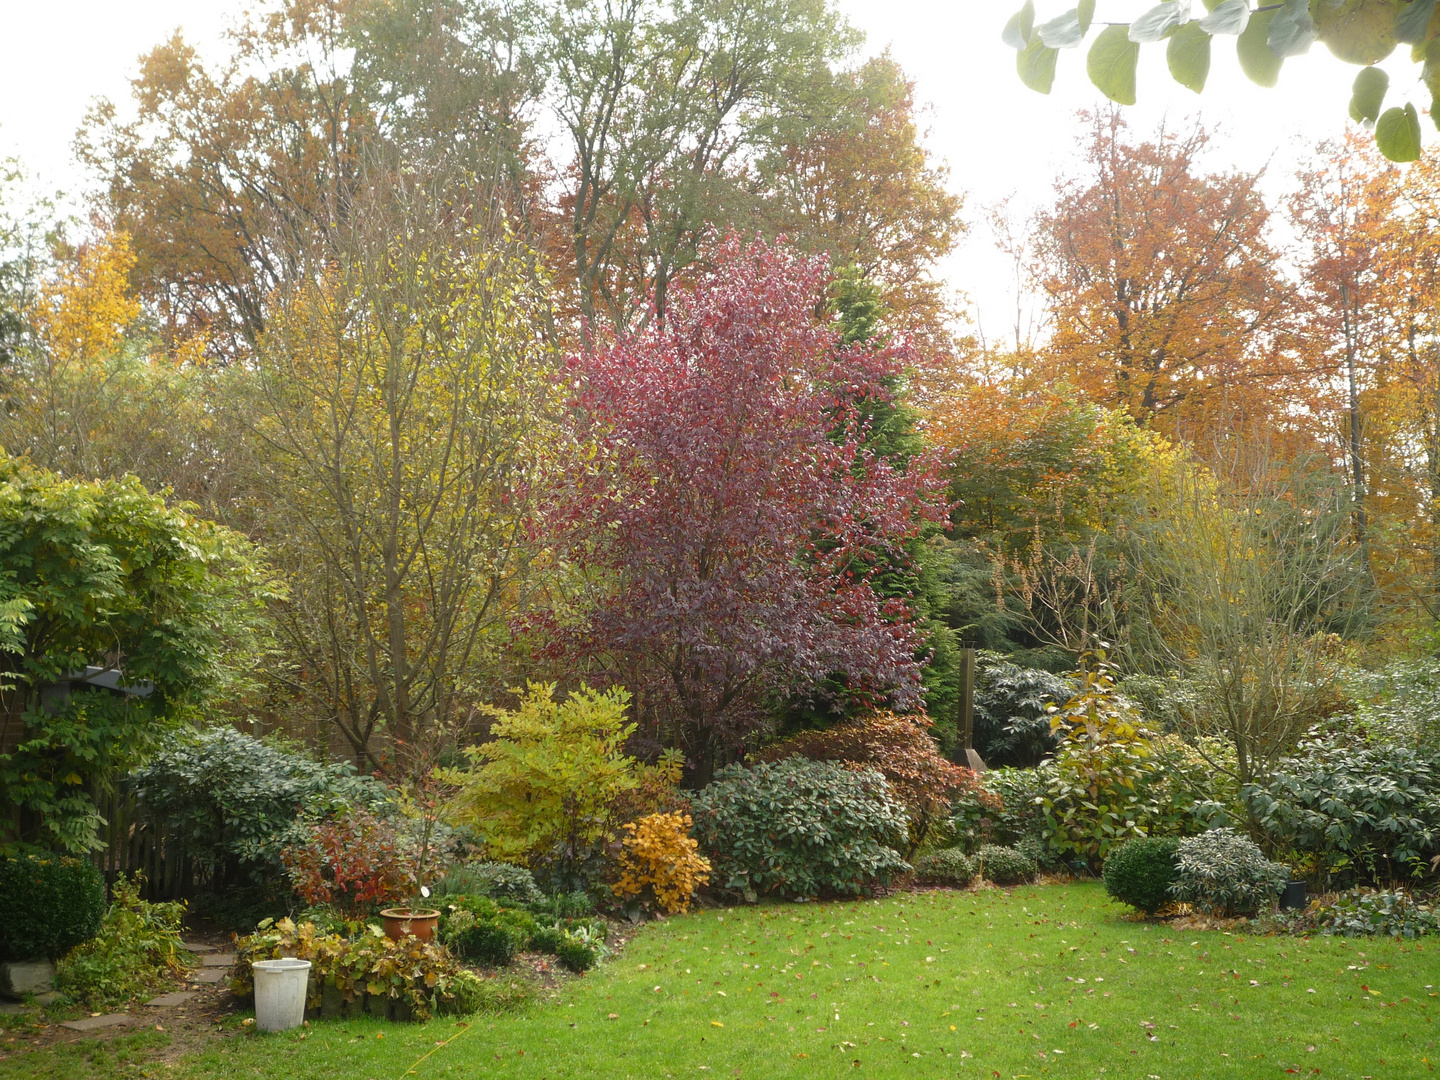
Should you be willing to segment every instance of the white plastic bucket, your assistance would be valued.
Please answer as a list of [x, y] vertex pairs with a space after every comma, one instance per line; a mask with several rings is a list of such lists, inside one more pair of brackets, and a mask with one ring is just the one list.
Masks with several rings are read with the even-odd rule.
[[304, 1020], [308, 980], [311, 964], [309, 960], [291, 959], [276, 959], [253, 962], [256, 1023], [259, 1029], [265, 1031], [282, 1031], [301, 1026]]

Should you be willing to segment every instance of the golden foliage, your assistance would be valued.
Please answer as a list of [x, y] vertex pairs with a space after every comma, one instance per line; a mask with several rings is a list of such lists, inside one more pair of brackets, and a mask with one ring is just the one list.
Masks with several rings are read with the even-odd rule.
[[647, 886], [652, 889], [657, 903], [667, 913], [687, 912], [694, 892], [709, 881], [710, 862], [698, 853], [698, 842], [688, 836], [692, 823], [690, 815], [673, 812], [653, 814], [623, 826], [628, 835], [622, 840], [621, 877], [613, 887], [617, 897], [630, 898], [640, 895]]

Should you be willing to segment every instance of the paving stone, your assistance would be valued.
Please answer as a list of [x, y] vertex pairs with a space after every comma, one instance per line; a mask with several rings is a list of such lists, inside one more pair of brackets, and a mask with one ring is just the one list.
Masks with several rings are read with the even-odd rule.
[[203, 968], [192, 973], [189, 979], [192, 983], [209, 984], [219, 983], [227, 977], [227, 970], [219, 968]]
[[66, 1022], [60, 1025], [68, 1029], [83, 1032], [92, 1031], [133, 1022], [135, 1018], [126, 1013], [118, 1013], [85, 1018], [73, 1021]]
[[187, 942], [182, 940], [180, 944], [182, 948], [196, 954], [216, 952], [216, 947], [208, 944], [196, 942]]
[[197, 997], [198, 993], [194, 991], [177, 991], [154, 998], [144, 1003], [149, 1007], [171, 1007], [183, 1004]]
[[0, 1015], [22, 1015], [31, 1011], [31, 1007], [24, 1004], [16, 1003], [0, 1003]]
[[54, 989], [55, 965], [50, 960], [31, 960], [0, 963], [0, 996], [19, 999], [28, 994], [41, 994]]
[[200, 960], [202, 967], [230, 967], [236, 960], [235, 954], [228, 953], [203, 955]]

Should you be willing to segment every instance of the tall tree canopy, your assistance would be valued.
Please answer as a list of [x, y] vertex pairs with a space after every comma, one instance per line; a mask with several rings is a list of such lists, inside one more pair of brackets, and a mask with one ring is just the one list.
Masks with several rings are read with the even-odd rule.
[[1204, 431], [1226, 413], [1266, 417], [1273, 407], [1274, 388], [1288, 373], [1276, 339], [1283, 327], [1285, 293], [1278, 275], [1279, 255], [1267, 238], [1268, 211], [1253, 174], [1200, 172], [1200, 156], [1210, 136], [1199, 126], [1185, 133], [1163, 130], [1152, 140], [1132, 141], [1117, 111], [1088, 114], [1083, 171], [1057, 181], [1055, 203], [1036, 220], [1036, 278], [1050, 300], [1054, 329], [1041, 366], [1051, 377], [1066, 379], [1097, 402], [1126, 411], [1139, 422], [1171, 435]]

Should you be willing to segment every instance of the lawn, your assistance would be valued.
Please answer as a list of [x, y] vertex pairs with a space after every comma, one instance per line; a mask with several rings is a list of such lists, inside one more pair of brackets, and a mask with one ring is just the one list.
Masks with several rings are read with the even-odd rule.
[[[1190, 1078], [1316, 1075], [1323, 1077], [1416, 1077], [1433, 1072], [1440, 943], [1248, 936], [1129, 921], [1095, 884], [905, 895], [874, 901], [774, 906], [701, 912], [651, 926], [632, 941], [621, 957], [524, 1015], [406, 1026], [354, 1021], [315, 1022], [306, 1033], [231, 1039], [162, 1073], [185, 1078], [258, 1076], [302, 1080], [384, 1080], [417, 1077], [589, 1078], [891, 1076]], [[0, 1064], [0, 1078], [50, 1075], [37, 1057]], [[72, 1054], [65, 1076], [111, 1076], [98, 1061], [88, 1073]]]

